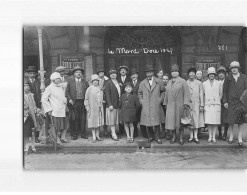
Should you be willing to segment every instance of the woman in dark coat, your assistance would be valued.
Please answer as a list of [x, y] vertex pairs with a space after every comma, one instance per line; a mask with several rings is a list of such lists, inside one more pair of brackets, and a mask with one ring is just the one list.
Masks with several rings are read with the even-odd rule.
[[124, 125], [127, 137], [126, 141], [128, 142], [132, 142], [134, 141], [133, 137], [134, 131], [134, 127], [133, 122], [137, 121], [136, 112], [140, 105], [140, 103], [137, 95], [136, 94], [132, 94], [132, 84], [129, 82], [125, 84], [125, 93], [121, 96], [120, 105], [121, 112], [120, 116], [120, 120], [125, 123], [124, 124]]
[[106, 105], [106, 125], [109, 125], [111, 129], [111, 136], [114, 141], [119, 141], [119, 140], [116, 134], [116, 125], [120, 124], [119, 123], [119, 102], [121, 95], [121, 89], [116, 79], [117, 75], [117, 73], [115, 69], [111, 69], [109, 72], [110, 76], [110, 78], [108, 82], [106, 83], [105, 87]]
[[238, 124], [238, 141], [240, 146], [242, 146], [242, 132], [244, 128], [244, 124], [245, 122], [243, 117], [239, 112], [239, 108], [241, 107], [241, 103], [240, 98], [241, 96], [247, 88], [247, 76], [239, 72], [240, 66], [239, 62], [235, 61], [233, 61], [230, 65], [231, 74], [228, 75], [225, 80], [223, 87], [223, 100], [224, 106], [227, 110], [227, 112], [225, 120], [229, 124], [229, 128], [228, 130], [230, 135], [228, 143], [231, 144], [233, 141], [233, 128], [234, 124]]

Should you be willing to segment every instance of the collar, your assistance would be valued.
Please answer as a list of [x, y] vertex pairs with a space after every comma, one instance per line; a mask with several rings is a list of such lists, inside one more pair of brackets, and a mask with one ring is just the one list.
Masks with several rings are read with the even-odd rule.
[[75, 81], [79, 82], [80, 80], [81, 82], [81, 78], [76, 78], [75, 76]]

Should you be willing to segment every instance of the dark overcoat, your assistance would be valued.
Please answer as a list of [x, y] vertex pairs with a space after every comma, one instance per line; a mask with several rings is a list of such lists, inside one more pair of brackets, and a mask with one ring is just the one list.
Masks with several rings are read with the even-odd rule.
[[34, 101], [35, 101], [37, 107], [40, 108], [41, 108], [41, 90], [40, 88], [41, 84], [40, 79], [36, 78], [35, 77], [35, 81], [32, 83], [29, 78], [28, 80], [27, 80], [30, 86], [30, 92], [33, 93], [34, 97]]
[[113, 106], [114, 109], [118, 109], [119, 107], [119, 101], [120, 99], [119, 94], [117, 88], [111, 79], [109, 79], [106, 84], [105, 86], [105, 90], [106, 104], [106, 108], [110, 108], [108, 107]]
[[139, 107], [140, 107], [140, 103], [138, 98], [136, 94], [132, 94], [126, 95], [128, 94], [124, 94], [121, 96], [120, 105], [121, 106], [119, 106], [121, 110], [120, 111], [120, 120], [123, 122], [133, 122], [137, 121], [137, 117], [136, 113]]
[[241, 104], [240, 99], [241, 96], [247, 88], [247, 76], [241, 73], [240, 74], [240, 75], [236, 82], [232, 74], [227, 75], [224, 82], [223, 87], [223, 101], [222, 99], [223, 104], [228, 103], [228, 108], [225, 117], [225, 122], [229, 124], [239, 124], [243, 122], [238, 116], [239, 116], [239, 109]]

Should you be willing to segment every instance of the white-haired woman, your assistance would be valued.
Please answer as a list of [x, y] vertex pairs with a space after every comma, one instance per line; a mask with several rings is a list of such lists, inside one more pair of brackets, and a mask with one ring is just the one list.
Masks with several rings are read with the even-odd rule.
[[215, 135], [219, 125], [221, 124], [221, 108], [222, 88], [222, 82], [219, 81], [215, 79], [216, 73], [216, 71], [214, 67], [210, 67], [209, 69], [208, 67], [208, 77], [209, 79], [203, 83], [204, 99], [204, 112], [205, 122], [208, 126], [209, 137], [208, 142], [216, 142]]
[[[42, 97], [42, 102], [44, 109], [45, 113], [46, 113], [51, 116], [51, 120], [53, 120], [56, 131], [57, 134], [59, 131], [63, 131], [66, 127], [66, 113], [67, 99], [65, 96], [65, 88], [61, 82], [61, 77], [59, 73], [58, 72], [54, 72], [50, 77], [51, 83], [45, 90], [45, 91]], [[60, 140], [56, 134], [58, 144], [62, 145], [61, 141]]]
[[87, 114], [88, 128], [92, 129], [93, 143], [95, 143], [97, 139], [97, 141], [102, 141], [102, 140], [99, 136], [99, 131], [100, 126], [104, 125], [104, 118], [103, 99], [103, 93], [101, 89], [99, 87], [99, 81], [100, 79], [98, 75], [96, 74], [95, 74], [91, 76], [91, 80], [92, 84], [89, 88], [87, 88], [85, 96], [84, 104], [87, 111]]

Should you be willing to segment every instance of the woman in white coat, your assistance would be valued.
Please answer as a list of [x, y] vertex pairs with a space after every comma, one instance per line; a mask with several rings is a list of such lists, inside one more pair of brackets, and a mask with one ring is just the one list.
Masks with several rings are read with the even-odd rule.
[[[42, 96], [42, 102], [44, 110], [48, 115], [52, 116], [52, 120], [54, 121], [54, 125], [57, 133], [60, 131], [62, 131], [66, 128], [66, 113], [67, 99], [65, 96], [65, 89], [62, 83], [61, 82], [61, 77], [59, 73], [57, 72], [53, 72], [50, 77], [51, 83], [45, 90], [44, 94]], [[62, 145], [61, 140], [60, 140], [57, 135], [57, 143], [61, 145]]]
[[208, 126], [209, 137], [208, 142], [216, 142], [215, 135], [218, 127], [221, 123], [221, 108], [222, 88], [222, 83], [219, 81], [215, 79], [216, 73], [216, 71], [214, 67], [210, 67], [209, 69], [208, 67], [208, 77], [209, 79], [203, 83], [204, 99], [204, 112], [205, 122]]
[[99, 130], [100, 126], [104, 125], [104, 118], [103, 99], [103, 93], [101, 89], [99, 87], [99, 81], [100, 79], [98, 75], [96, 74], [95, 74], [91, 76], [91, 80], [92, 84], [86, 91], [84, 103], [85, 107], [87, 111], [88, 128], [92, 128], [93, 142], [94, 143], [97, 141], [95, 140], [102, 141], [102, 140], [99, 136]]

